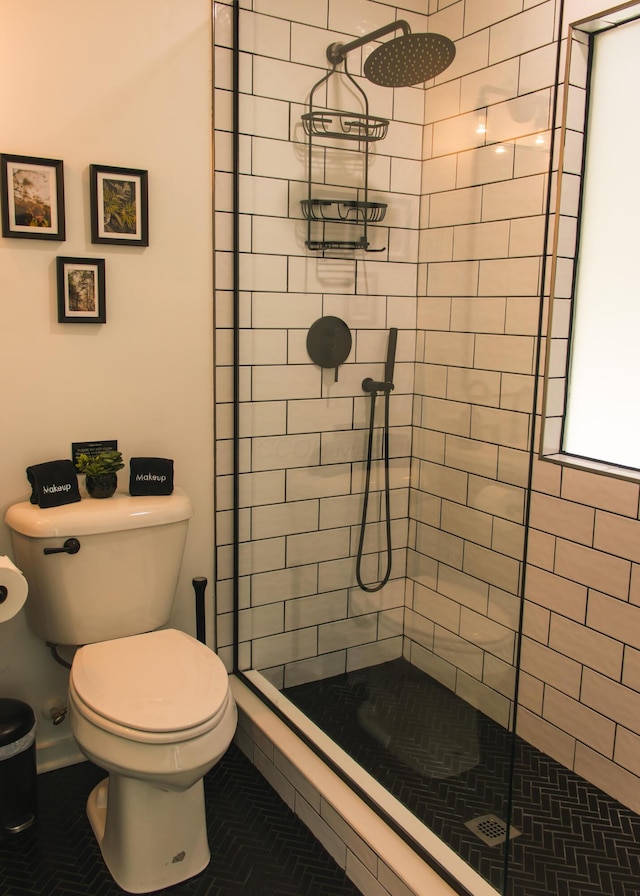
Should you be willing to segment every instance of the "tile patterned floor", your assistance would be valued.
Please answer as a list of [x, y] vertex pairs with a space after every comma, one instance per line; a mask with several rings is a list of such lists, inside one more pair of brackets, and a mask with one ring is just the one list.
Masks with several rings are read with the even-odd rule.
[[[512, 738], [499, 725], [469, 707], [447, 689], [402, 659], [392, 663], [285, 690], [286, 695], [499, 891], [519, 896], [640, 896], [640, 817], [520, 739], [514, 739], [513, 811], [510, 823], [522, 833], [510, 842], [509, 869], [506, 886], [504, 880], [504, 846], [485, 845], [464, 823], [489, 812], [506, 821]], [[455, 744], [458, 756], [445, 758]]]
[[[238, 749], [233, 744], [221, 761], [205, 778], [208, 828], [212, 858], [207, 870], [191, 880], [161, 891], [169, 896], [338, 896], [359, 896], [359, 892], [293, 813], [288, 808]], [[104, 772], [89, 763], [84, 763], [38, 776], [39, 817], [37, 824], [22, 834], [0, 838], [0, 895], [5, 896], [122, 896], [123, 891], [113, 882], [105, 867], [85, 814], [85, 802], [90, 789], [104, 777]]]

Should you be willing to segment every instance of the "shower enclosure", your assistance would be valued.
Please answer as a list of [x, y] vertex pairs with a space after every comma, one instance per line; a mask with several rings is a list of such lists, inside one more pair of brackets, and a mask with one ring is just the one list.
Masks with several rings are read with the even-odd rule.
[[[374, 2], [298, 4], [283, 16], [281, 3], [263, 1], [252, 11], [221, 2], [216, 7], [217, 407], [217, 649], [233, 670], [313, 744], [319, 731], [333, 746], [319, 751], [458, 892], [470, 892], [425, 848], [421, 825], [471, 866], [481, 888], [512, 894], [595, 892], [596, 870], [585, 868], [576, 832], [560, 830], [568, 813], [582, 824], [585, 855], [597, 852], [583, 826], [621, 823], [616, 840], [629, 846], [620, 875], [632, 876], [639, 799], [620, 805], [595, 766], [585, 775], [569, 745], [592, 740], [576, 732], [573, 683], [576, 672], [579, 612], [567, 612], [552, 580], [554, 522], [541, 522], [543, 495], [560, 496], [559, 472], [537, 460], [534, 428], [548, 235], [545, 229], [561, 4], [549, 2], [505, 19], [462, 0], [430, 15]], [[311, 328], [330, 317], [350, 338], [339, 347], [325, 334], [318, 361], [308, 342]], [[417, 86], [406, 73], [424, 50], [431, 59]], [[560, 859], [549, 839], [571, 843], [577, 860]], [[366, 790], [387, 789], [384, 806]], [[344, 125], [357, 130], [354, 139], [341, 139]], [[409, 831], [402, 820], [407, 810], [416, 821]]]

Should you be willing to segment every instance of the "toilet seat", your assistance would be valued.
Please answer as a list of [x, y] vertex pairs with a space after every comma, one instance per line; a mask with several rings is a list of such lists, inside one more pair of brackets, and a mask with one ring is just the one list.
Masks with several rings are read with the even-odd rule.
[[148, 743], [170, 743], [198, 736], [215, 727], [227, 708], [230, 692], [227, 672], [220, 658], [200, 642], [180, 631], [169, 629], [86, 645], [77, 651], [70, 674], [70, 694], [78, 712], [94, 724], [121, 737]]

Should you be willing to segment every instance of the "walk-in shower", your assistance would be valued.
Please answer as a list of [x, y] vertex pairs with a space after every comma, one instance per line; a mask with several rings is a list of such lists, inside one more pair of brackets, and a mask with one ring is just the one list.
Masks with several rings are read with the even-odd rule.
[[[580, 681], [576, 664], [580, 584], [554, 606], [555, 520], [531, 527], [534, 470], [539, 491], [560, 500], [561, 477], [536, 467], [534, 448], [540, 283], [545, 283], [544, 209], [550, 187], [550, 127], [537, 139], [556, 73], [534, 68], [529, 51], [546, 60], [554, 27], [546, 4], [504, 21], [485, 21], [477, 5], [460, 0], [431, 17], [406, 12], [416, 32], [379, 3], [363, 1], [370, 16], [365, 28], [345, 3], [329, 6], [329, 19], [294, 10], [298, 20], [243, 10], [235, 37], [235, 125], [221, 134], [221, 182], [234, 184], [233, 239], [233, 296], [224, 307], [218, 378], [219, 521], [218, 578], [219, 630], [239, 676], [456, 891], [538, 896], [632, 893], [640, 823], [635, 813], [580, 774], [572, 760]], [[309, 331], [321, 320], [339, 321], [349, 333], [339, 357], [317, 362], [308, 348]], [[494, 54], [506, 83], [491, 93], [496, 70], [476, 47], [481, 40]], [[526, 53], [507, 42], [516, 26], [532, 41]], [[534, 40], [533, 14], [545, 20], [546, 44]], [[446, 853], [471, 870], [464, 882], [443, 857]], [[348, 77], [330, 104], [325, 91], [345, 70]], [[616, 842], [616, 868], [607, 866], [606, 841]], [[366, 143], [367, 187], [360, 178]], [[478, 132], [476, 101], [487, 129]]]

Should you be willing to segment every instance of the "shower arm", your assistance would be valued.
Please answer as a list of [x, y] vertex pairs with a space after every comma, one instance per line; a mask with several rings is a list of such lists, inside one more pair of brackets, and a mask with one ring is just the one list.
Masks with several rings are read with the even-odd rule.
[[412, 32], [408, 23], [404, 20], [398, 20], [371, 32], [347, 44], [336, 42], [328, 46], [326, 51], [327, 59], [335, 66], [345, 61], [347, 54], [353, 50], [399, 29], [403, 31], [404, 37]]

